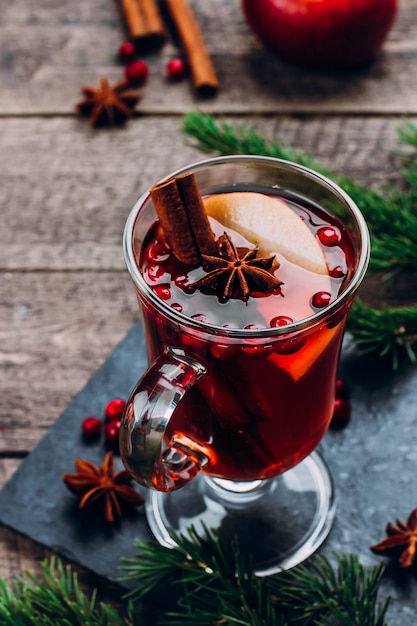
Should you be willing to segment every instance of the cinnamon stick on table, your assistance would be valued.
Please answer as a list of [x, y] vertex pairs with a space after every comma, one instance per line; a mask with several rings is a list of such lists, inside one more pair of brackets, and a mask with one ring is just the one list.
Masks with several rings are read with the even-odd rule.
[[199, 264], [201, 260], [201, 254], [214, 254], [216, 249], [214, 237], [194, 175], [192, 173], [157, 184], [150, 189], [150, 194], [162, 228], [176, 258], [185, 264]]
[[158, 7], [156, 0], [120, 0], [120, 6], [126, 27], [129, 39], [134, 43], [138, 52], [144, 52], [158, 49], [164, 44], [166, 37], [165, 29]]
[[207, 97], [215, 95], [219, 87], [219, 83], [209, 54], [202, 35], [193, 13], [185, 0], [165, 0], [168, 9], [177, 31], [190, 68], [194, 85], [198, 95], [203, 97]]

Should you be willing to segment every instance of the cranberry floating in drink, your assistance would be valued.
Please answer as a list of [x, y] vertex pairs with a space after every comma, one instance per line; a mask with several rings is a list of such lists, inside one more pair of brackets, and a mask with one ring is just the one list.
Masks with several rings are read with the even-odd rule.
[[175, 545], [170, 532], [186, 532], [189, 527], [221, 526], [229, 536], [240, 535], [258, 573], [268, 573], [296, 564], [311, 554], [327, 536], [334, 513], [332, 482], [325, 463], [315, 450], [327, 430], [333, 414], [337, 366], [346, 319], [354, 294], [365, 273], [369, 251], [368, 231], [356, 206], [335, 184], [310, 170], [288, 162], [260, 157], [225, 157], [194, 164], [157, 184], [139, 200], [127, 223], [124, 240], [126, 261], [135, 285], [141, 312], [150, 366], [129, 398], [120, 433], [121, 459], [137, 481], [151, 489], [147, 507], [148, 522], [157, 539], [165, 545]]

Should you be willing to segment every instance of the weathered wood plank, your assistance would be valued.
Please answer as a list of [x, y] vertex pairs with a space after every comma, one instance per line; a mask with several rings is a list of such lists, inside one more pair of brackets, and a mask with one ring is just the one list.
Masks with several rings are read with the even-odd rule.
[[93, 131], [81, 121], [55, 118], [53, 120], [35, 119], [9, 119], [0, 121], [2, 148], [0, 155], [0, 203], [2, 214], [0, 240], [6, 244], [0, 246], [0, 268], [74, 269], [85, 268], [102, 269], [123, 267], [121, 240], [125, 220], [135, 201], [152, 182], [176, 168], [202, 156], [187, 146], [178, 131], [179, 119], [162, 120], [146, 118], [133, 121], [123, 130]]
[[118, 272], [114, 273], [14, 273], [3, 281], [0, 330], [1, 395], [0, 422], [2, 429], [0, 440], [0, 451], [10, 453], [30, 450], [46, 431], [73, 397], [133, 324], [138, 314], [135, 298], [127, 274]]
[[21, 462], [21, 459], [12, 458], [10, 459], [6, 459], [0, 458], [0, 490], [17, 469]]
[[[0, 120], [0, 131], [3, 147], [0, 157], [0, 203], [2, 216], [0, 234], [0, 268], [4, 270], [124, 270], [121, 242], [123, 229], [126, 218], [136, 200], [149, 185], [174, 169], [204, 156], [201, 152], [190, 147], [179, 131], [182, 118], [163, 118], [143, 118], [131, 121], [126, 128], [119, 130], [93, 131], [78, 121], [67, 119], [15, 119]], [[274, 139], [310, 154], [330, 166], [335, 172], [340, 170], [369, 184], [381, 187], [389, 176], [398, 174], [393, 148], [399, 146], [396, 131], [402, 120], [396, 118], [341, 117], [326, 118], [312, 116], [307, 118], [284, 117], [254, 118], [245, 121], [258, 130], [269, 140]], [[244, 118], [235, 118], [236, 125], [245, 122]]]
[[[204, 3], [193, 0], [192, 5], [206, 38], [222, 87], [217, 97], [208, 101], [197, 101], [188, 81], [169, 85], [165, 78], [165, 62], [178, 51], [170, 41], [160, 53], [149, 56], [150, 79], [141, 91], [144, 97], [137, 110], [147, 114], [179, 112], [201, 105], [204, 109], [226, 113], [292, 113], [296, 112], [409, 114], [417, 113], [417, 85], [414, 78], [417, 55], [417, 0], [401, 0], [399, 15], [383, 51], [369, 67], [348, 73], [333, 73], [313, 72], [291, 66], [263, 50], [249, 30], [242, 13], [239, 0], [211, 0]], [[2, 86], [0, 115], [35, 115], [72, 114], [82, 84], [96, 84], [100, 75], [107, 75], [115, 81], [121, 78], [123, 71], [116, 58], [116, 50], [125, 36], [115, 0], [104, 3], [97, 0], [87, 3], [74, 0], [70, 5], [45, 0], [28, 2], [17, 0], [3, 11], [0, 27], [0, 82]]]

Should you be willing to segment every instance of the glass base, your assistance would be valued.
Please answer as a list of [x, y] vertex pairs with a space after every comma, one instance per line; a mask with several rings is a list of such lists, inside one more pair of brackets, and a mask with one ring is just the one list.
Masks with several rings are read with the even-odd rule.
[[150, 528], [158, 542], [168, 548], [176, 545], [171, 536], [172, 531], [188, 536], [187, 529], [191, 526], [204, 537], [203, 523], [207, 528], [220, 528], [227, 540], [237, 537], [241, 551], [250, 559], [257, 574], [263, 576], [270, 575], [297, 565], [313, 554], [329, 534], [335, 516], [335, 502], [333, 484], [328, 468], [319, 453], [315, 451], [300, 464], [275, 479], [260, 481], [235, 483], [206, 476], [200, 473], [191, 483], [182, 489], [167, 493], [153, 491], [149, 493], [146, 504], [146, 513]]

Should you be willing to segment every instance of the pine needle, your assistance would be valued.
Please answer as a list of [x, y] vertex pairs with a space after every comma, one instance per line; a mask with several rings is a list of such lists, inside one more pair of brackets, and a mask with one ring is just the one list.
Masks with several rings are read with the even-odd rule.
[[64, 566], [60, 560], [52, 557], [49, 562], [45, 561], [41, 564], [43, 578], [40, 580], [28, 573], [23, 577], [16, 577], [12, 586], [7, 585], [4, 580], [0, 578], [0, 625], [5, 626], [69, 626], [133, 626], [132, 615], [132, 607], [127, 604], [127, 615], [125, 620], [111, 605], [96, 602], [97, 591], [93, 590], [89, 598], [80, 588], [77, 575], [69, 566]]
[[80, 590], [76, 572], [54, 557], [42, 563], [42, 575], [39, 579], [29, 574], [17, 577], [11, 586], [0, 578], [0, 625], [6, 626], [141, 626], [133, 614], [134, 603], [152, 593], [157, 597], [169, 585], [174, 585], [177, 601], [175, 610], [168, 611], [158, 624], [163, 626], [386, 626], [385, 618], [389, 597], [381, 605], [378, 601], [378, 593], [384, 569], [382, 565], [366, 571], [354, 555], [335, 554], [335, 567], [324, 557], [313, 557], [307, 565], [302, 565], [282, 574], [268, 577], [258, 577], [252, 572], [250, 564], [242, 555], [237, 543], [226, 541], [220, 530], [205, 530], [206, 535], [203, 539], [191, 528], [188, 536], [174, 535], [178, 547], [172, 549], [161, 546], [155, 542], [148, 543], [136, 542], [137, 553], [134, 558], [121, 559], [121, 568], [129, 574], [124, 578], [137, 586], [126, 596], [126, 615], [122, 616], [113, 606], [98, 602], [96, 589], [89, 596]]
[[[127, 597], [137, 599], [142, 598], [169, 583], [175, 585], [178, 607], [174, 612], [168, 612], [160, 626], [293, 626], [386, 626], [385, 617], [389, 600], [380, 605], [378, 601], [378, 591], [384, 570], [382, 565], [369, 571], [365, 570], [354, 555], [335, 555], [336, 567], [323, 557], [313, 557], [308, 565], [301, 565], [285, 573], [268, 577], [257, 577], [252, 571], [249, 562], [244, 559], [237, 544], [226, 542], [220, 530], [205, 530], [205, 538], [198, 537], [194, 529], [189, 529], [190, 537], [175, 534], [174, 539], [177, 544], [174, 559], [170, 554], [171, 549], [147, 543], [145, 561], [141, 552], [133, 559], [122, 559], [122, 570], [128, 568], [130, 581], [140, 584]], [[150, 581], [148, 585], [143, 586], [144, 577]], [[137, 544], [140, 550], [144, 548], [144, 544]]]
[[326, 175], [329, 173], [327, 169], [309, 156], [273, 141], [267, 144], [262, 136], [253, 129], [245, 125], [239, 125], [235, 128], [224, 119], [215, 120], [211, 115], [197, 112], [189, 112], [183, 118], [181, 131], [193, 139], [192, 145], [206, 153], [215, 152], [219, 155], [226, 155], [237, 154], [260, 155], [290, 160], [314, 169]]
[[413, 147], [417, 148], [417, 126], [410, 120], [405, 119], [403, 126], [397, 129], [398, 135], [403, 144], [407, 144]]

